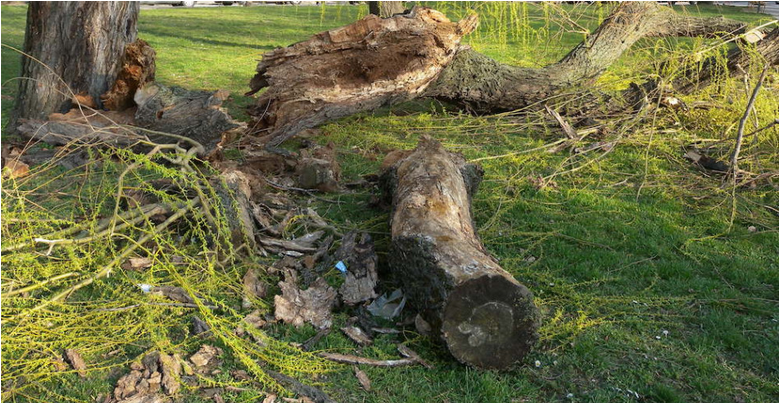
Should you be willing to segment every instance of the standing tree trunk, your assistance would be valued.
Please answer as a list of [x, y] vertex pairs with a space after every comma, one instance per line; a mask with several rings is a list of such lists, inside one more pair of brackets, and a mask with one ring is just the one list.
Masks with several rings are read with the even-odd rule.
[[406, 9], [403, 1], [368, 1], [369, 10], [370, 14], [376, 15], [382, 18], [392, 17], [395, 14], [403, 13]]
[[80, 95], [81, 100], [92, 99], [96, 106], [100, 106], [100, 95], [108, 91], [114, 82], [121, 67], [126, 45], [136, 40], [137, 32], [137, 20], [140, 7], [138, 2], [29, 2], [24, 52], [31, 57], [24, 57], [16, 113], [17, 118], [46, 119], [52, 112], [62, 112], [68, 109], [75, 95]]

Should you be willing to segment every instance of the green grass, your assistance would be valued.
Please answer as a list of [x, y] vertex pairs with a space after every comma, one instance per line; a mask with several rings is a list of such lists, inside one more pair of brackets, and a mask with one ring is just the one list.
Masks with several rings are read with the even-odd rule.
[[[353, 402], [561, 402], [775, 402], [779, 395], [779, 254], [777, 177], [754, 188], [724, 188], [718, 175], [705, 176], [682, 158], [686, 146], [696, 141], [718, 140], [710, 153], [725, 159], [733, 146], [732, 136], [748, 99], [742, 81], [730, 81], [686, 98], [686, 102], [709, 99], [722, 106], [711, 110], [659, 111], [655, 119], [626, 130], [615, 149], [603, 157], [600, 151], [578, 157], [536, 149], [561, 137], [556, 128], [542, 126], [543, 117], [476, 117], [449, 112], [438, 103], [415, 102], [324, 124], [317, 143], [335, 142], [346, 180], [376, 172], [386, 151], [414, 147], [420, 135], [431, 135], [470, 159], [479, 159], [487, 173], [473, 204], [476, 224], [487, 248], [507, 270], [531, 288], [544, 315], [541, 340], [524, 364], [509, 372], [480, 371], [455, 363], [444, 349], [407, 328], [402, 340], [435, 366], [432, 371], [418, 367], [391, 369], [361, 367], [372, 379], [373, 392], [363, 392], [348, 366], [328, 375], [319, 384], [337, 400]], [[242, 118], [242, 108], [253, 100], [242, 95], [262, 52], [308, 38], [313, 33], [346, 24], [366, 13], [366, 6], [143, 9], [139, 22], [140, 36], [158, 50], [158, 81], [193, 88], [231, 90], [230, 112]], [[532, 67], [556, 61], [582, 39], [582, 34], [560, 32], [560, 10], [589, 30], [610, 12], [606, 5], [568, 6], [437, 2], [430, 4], [454, 17], [476, 8], [483, 20], [480, 29], [465, 40], [474, 48], [506, 63]], [[373, 189], [327, 196], [339, 204], [315, 203], [314, 208], [337, 227], [372, 231], [384, 270], [389, 241], [388, 214], [368, 207]], [[606, 91], [618, 90], [650, 73], [651, 60], [686, 53], [704, 43], [699, 40], [643, 40], [595, 85]], [[758, 174], [779, 168], [779, 138], [773, 129], [745, 142], [741, 167]], [[370, 347], [358, 349], [342, 335], [334, 332], [316, 346], [318, 350], [343, 351], [379, 358], [396, 358], [396, 338], [382, 336]], [[87, 401], [110, 387], [96, 370], [86, 382], [71, 380], [42, 392], [40, 399], [74, 398]], [[20, 48], [23, 39], [25, 7], [2, 6], [3, 43]], [[779, 115], [778, 82], [775, 74], [757, 100], [758, 121], [762, 126]], [[3, 122], [13, 100], [18, 57], [2, 48]], [[730, 6], [677, 7], [682, 12], [705, 16], [721, 15], [755, 24], [765, 17]], [[269, 333], [283, 340], [302, 342], [315, 333], [312, 329], [274, 325]], [[252, 400], [252, 394], [226, 394], [224, 400]], [[229, 356], [226, 369], [244, 366]], [[348, 315], [339, 314], [335, 326], [343, 325]], [[552, 181], [540, 188], [539, 177]], [[619, 124], [608, 137], [619, 135]]]

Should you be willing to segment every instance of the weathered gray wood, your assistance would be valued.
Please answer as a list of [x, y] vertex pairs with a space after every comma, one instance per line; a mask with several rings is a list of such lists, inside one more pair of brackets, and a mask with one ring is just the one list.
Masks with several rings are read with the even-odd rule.
[[70, 109], [72, 96], [83, 92], [97, 102], [100, 95], [106, 92], [114, 82], [120, 68], [126, 45], [136, 40], [137, 31], [136, 26], [139, 10], [139, 2], [30, 2], [28, 9], [24, 51], [39, 61], [26, 57], [22, 58], [22, 75], [15, 113], [20, 118], [46, 119], [52, 112], [64, 112]]
[[[197, 141], [204, 146], [206, 152], [212, 151], [220, 141], [223, 133], [239, 126], [227, 113], [219, 108], [229, 93], [222, 91], [215, 92], [196, 90], [188, 90], [177, 87], [168, 87], [156, 82], [147, 85], [139, 89], [134, 96], [134, 100], [138, 106], [135, 115], [136, 125], [159, 132], [168, 133], [184, 136]], [[160, 135], [148, 134], [153, 141], [170, 143], [173, 139]]]
[[392, 245], [388, 260], [393, 274], [402, 283], [405, 294], [459, 361], [481, 368], [506, 369], [522, 359], [536, 342], [540, 316], [530, 291], [502, 268], [486, 251], [475, 232], [471, 211], [471, 197], [482, 177], [481, 167], [466, 163], [460, 155], [447, 152], [438, 142], [424, 136], [413, 153], [394, 164], [383, 175], [384, 187], [392, 198], [391, 235]]

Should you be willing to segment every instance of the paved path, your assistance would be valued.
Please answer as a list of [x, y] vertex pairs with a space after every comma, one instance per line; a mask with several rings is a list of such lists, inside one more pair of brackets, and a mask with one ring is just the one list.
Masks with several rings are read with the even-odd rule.
[[[779, 5], [774, 1], [764, 1], [764, 6], [760, 8], [760, 12], [771, 15], [778, 19], [779, 19]], [[749, 7], [749, 2], [739, 1], [725, 1], [723, 2], [715, 2], [716, 5], [728, 6], [739, 7], [747, 8], [749, 10], [756, 11], [758, 6], [754, 5]]]

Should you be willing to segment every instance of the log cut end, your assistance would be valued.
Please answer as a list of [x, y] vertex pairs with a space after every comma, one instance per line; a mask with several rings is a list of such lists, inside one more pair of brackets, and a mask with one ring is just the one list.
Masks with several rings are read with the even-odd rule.
[[529, 352], [538, 339], [539, 313], [533, 302], [533, 295], [526, 287], [501, 275], [488, 275], [470, 280], [458, 286], [449, 296], [446, 303], [441, 331], [449, 350], [459, 361], [482, 368], [499, 369], [507, 369], [522, 360]]

